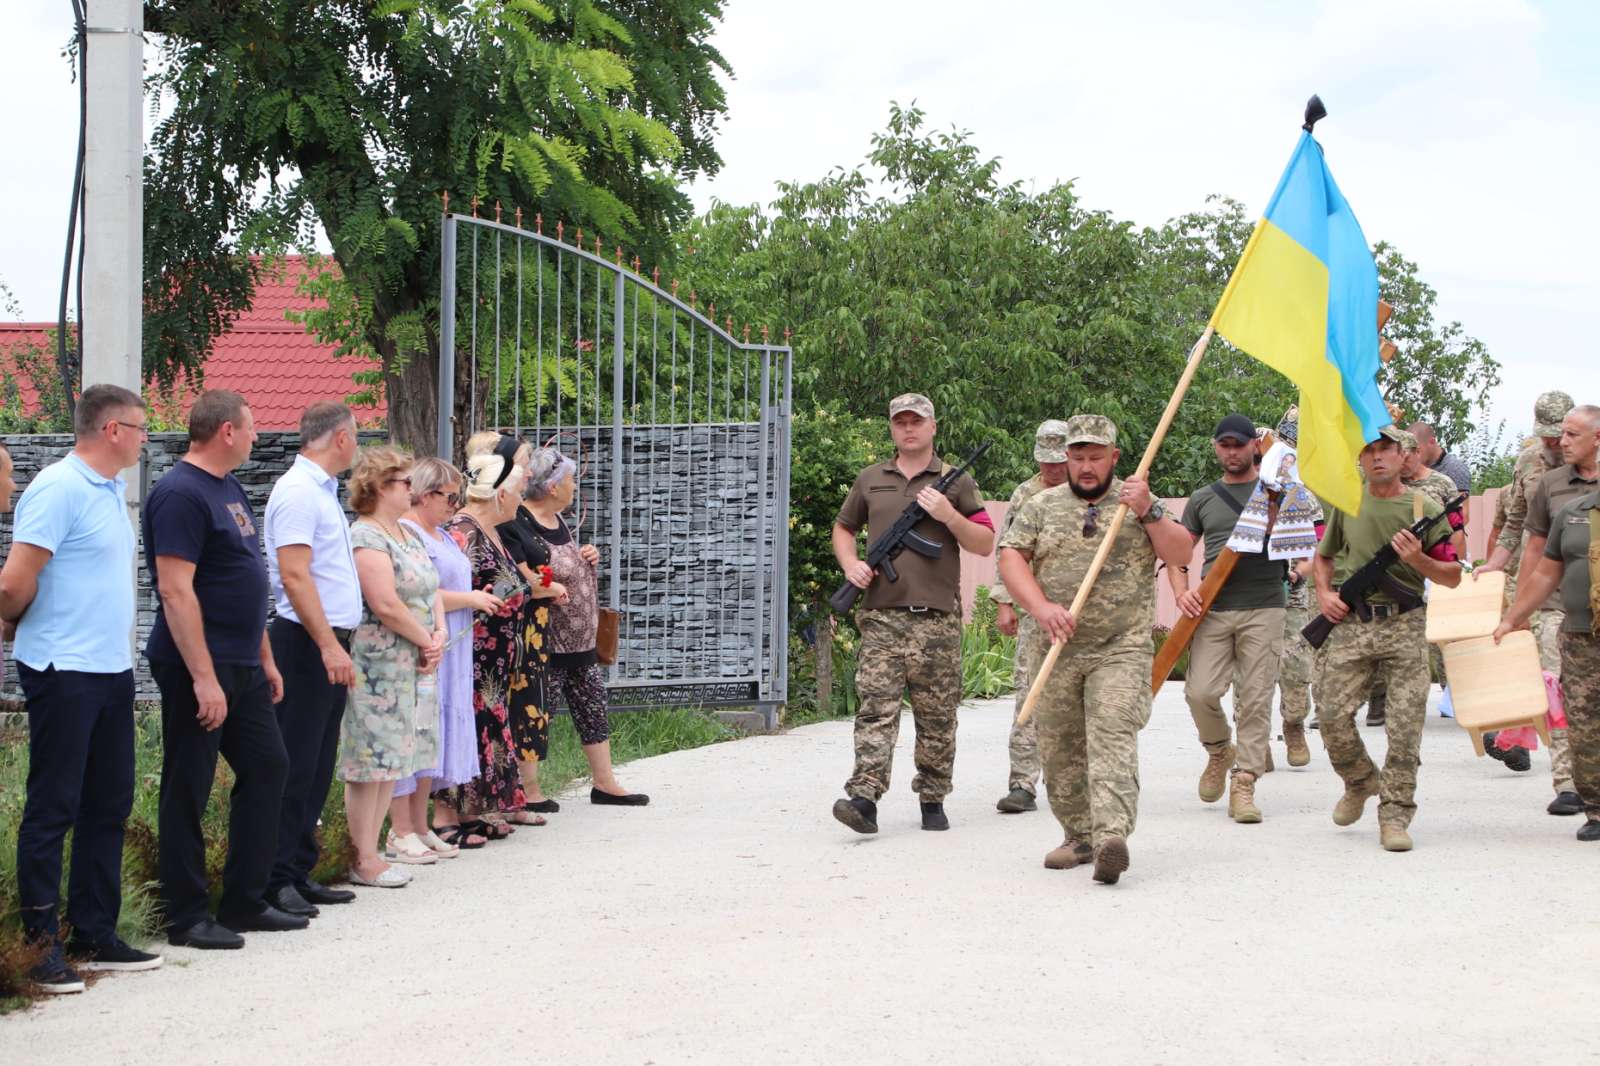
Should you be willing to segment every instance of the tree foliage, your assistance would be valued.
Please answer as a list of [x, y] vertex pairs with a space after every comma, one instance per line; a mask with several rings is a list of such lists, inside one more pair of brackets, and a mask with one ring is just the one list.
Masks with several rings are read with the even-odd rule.
[[163, 99], [146, 169], [148, 358], [159, 380], [198, 374], [211, 339], [248, 300], [256, 277], [244, 252], [309, 244], [319, 226], [331, 245], [347, 313], [314, 322], [324, 339], [382, 359], [392, 436], [431, 452], [438, 361], [439, 193], [452, 190], [462, 208], [467, 197], [568, 221], [653, 254], [666, 251], [666, 234], [690, 212], [680, 182], [719, 168], [712, 138], [725, 105], [720, 79], [729, 69], [709, 40], [722, 0], [324, 0], [148, 0], [145, 17], [161, 59], [150, 88]]
[[[795, 471], [830, 471], [802, 498], [796, 474], [794, 559], [811, 561], [791, 574], [795, 608], [805, 610], [836, 576], [825, 538], [848, 476], [829, 467], [834, 458], [856, 462], [863, 435], [887, 451], [886, 402], [899, 391], [924, 391], [939, 409], [939, 450], [954, 457], [986, 438], [996, 442], [976, 475], [986, 496], [1001, 497], [1033, 471], [1032, 436], [1039, 421], [1085, 411], [1110, 415], [1120, 429], [1125, 475], [1136, 463], [1252, 229], [1253, 219], [1243, 204], [1219, 198], [1160, 227], [1141, 228], [1083, 204], [1069, 183], [1034, 191], [1002, 180], [998, 161], [983, 156], [965, 132], [927, 130], [921, 110], [895, 106], [863, 164], [783, 186], [768, 206], [718, 204], [682, 231], [678, 258], [692, 283], [739, 319], [790, 326], [796, 351], [795, 410], [830, 412], [814, 433], [795, 428]], [[1447, 444], [1462, 441], [1498, 374], [1483, 344], [1434, 319], [1434, 293], [1391, 245], [1376, 248], [1384, 296], [1397, 307], [1389, 332], [1402, 354], [1384, 370], [1381, 386], [1412, 417], [1434, 421]], [[1157, 492], [1180, 497], [1217, 476], [1209, 435], [1219, 417], [1236, 409], [1271, 424], [1297, 399], [1289, 381], [1219, 339], [1212, 343], [1152, 472]], [[864, 427], [848, 438], [834, 427], [847, 418]]]

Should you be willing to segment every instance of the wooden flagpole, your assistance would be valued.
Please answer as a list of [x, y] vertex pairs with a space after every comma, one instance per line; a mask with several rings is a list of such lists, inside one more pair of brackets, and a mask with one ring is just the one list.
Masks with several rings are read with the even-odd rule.
[[[1215, 332], [1213, 325], [1208, 325], [1192, 350], [1181, 376], [1134, 475], [1137, 479], [1147, 477], [1149, 470]], [[1074, 619], [1078, 618], [1097, 579], [1125, 520], [1128, 508], [1119, 503], [1099, 547], [1069, 608], [1069, 612]], [[1019, 724], [1030, 720], [1041, 692], [1053, 669], [1064, 643], [1054, 641], [1037, 674], [1017, 718]]]

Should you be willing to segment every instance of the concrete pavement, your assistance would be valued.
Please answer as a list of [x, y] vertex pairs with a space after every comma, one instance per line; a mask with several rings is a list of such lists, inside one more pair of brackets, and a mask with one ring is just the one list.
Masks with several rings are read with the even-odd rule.
[[[562, 1064], [793, 1063], [1331, 1062], [1436, 1063], [1600, 1061], [1590, 1020], [1599, 989], [1600, 917], [1593, 905], [1600, 846], [1576, 843], [1577, 819], [1548, 817], [1548, 756], [1539, 751], [1528, 775], [1473, 756], [1467, 738], [1449, 720], [1428, 719], [1412, 854], [1381, 852], [1372, 804], [1361, 824], [1341, 830], [1328, 817], [1340, 789], [1315, 736], [1310, 767], [1278, 770], [1257, 786], [1265, 823], [1239, 827], [1194, 794], [1203, 756], [1176, 683], [1163, 692], [1142, 742], [1143, 799], [1130, 870], [1116, 888], [1093, 885], [1086, 870], [1047, 872], [1040, 863], [1061, 836], [1048, 811], [1003, 817], [992, 806], [1005, 789], [1009, 700], [964, 707], [949, 833], [919, 831], [905, 719], [892, 794], [880, 806], [880, 835], [856, 837], [828, 815], [850, 766], [850, 723], [828, 723], [633, 763], [621, 776], [654, 797], [645, 810], [594, 808], [577, 792], [547, 826], [417, 873], [401, 891], [364, 890], [354, 906], [327, 908], [308, 933], [251, 936], [245, 951], [209, 954], [173, 948], [160, 972], [109, 976], [88, 991], [0, 1020], [0, 1058], [8, 1063], [533, 1062]], [[1382, 731], [1362, 728], [1379, 753]]]

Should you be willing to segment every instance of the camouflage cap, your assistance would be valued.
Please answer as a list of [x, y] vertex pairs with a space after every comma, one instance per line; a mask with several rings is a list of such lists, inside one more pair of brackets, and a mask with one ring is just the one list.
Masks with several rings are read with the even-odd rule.
[[1116, 446], [1116, 427], [1110, 418], [1098, 415], [1080, 414], [1072, 417], [1066, 422], [1065, 445], [1070, 446], [1076, 444], [1097, 444], [1109, 446]]
[[1420, 445], [1417, 437], [1411, 432], [1407, 430], [1400, 430], [1398, 435], [1399, 437], [1399, 443], [1403, 452], [1409, 453], [1419, 451]]
[[[1406, 436], [1411, 436], [1407, 431], [1403, 430], [1392, 424], [1387, 424], [1378, 431], [1378, 436], [1367, 444], [1374, 444], [1381, 440], [1386, 440], [1396, 443], [1404, 449]], [[1414, 443], [1416, 438], [1412, 437]]]
[[1041, 463], [1062, 463], [1067, 461], [1066, 440], [1069, 429], [1068, 422], [1051, 418], [1040, 424], [1036, 432], [1034, 454], [1035, 461]]
[[936, 418], [932, 402], [925, 396], [915, 393], [905, 393], [897, 396], [889, 402], [889, 415], [891, 419], [898, 414], [906, 411], [910, 411], [930, 420]]
[[1549, 391], [1539, 395], [1534, 407], [1534, 423], [1533, 432], [1535, 436], [1547, 438], [1560, 437], [1562, 432], [1562, 421], [1575, 405], [1570, 395], [1560, 391]]

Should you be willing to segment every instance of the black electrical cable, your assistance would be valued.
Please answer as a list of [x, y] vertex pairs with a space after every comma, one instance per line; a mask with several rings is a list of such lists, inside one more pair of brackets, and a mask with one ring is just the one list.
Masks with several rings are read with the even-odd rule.
[[86, 212], [84, 200], [84, 175], [86, 155], [87, 101], [87, 66], [86, 62], [87, 34], [86, 11], [83, 0], [70, 0], [73, 11], [80, 104], [78, 139], [71, 202], [58, 309], [57, 368], [62, 382], [64, 403], [69, 423], [74, 419], [76, 394], [72, 364], [69, 360], [67, 349], [67, 302], [72, 279], [74, 242], [78, 243], [77, 274], [77, 300], [78, 322], [77, 351], [80, 364], [83, 347], [83, 310], [82, 283], [84, 242], [79, 235]]

